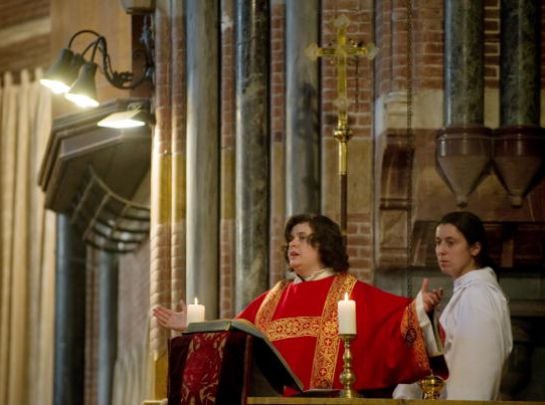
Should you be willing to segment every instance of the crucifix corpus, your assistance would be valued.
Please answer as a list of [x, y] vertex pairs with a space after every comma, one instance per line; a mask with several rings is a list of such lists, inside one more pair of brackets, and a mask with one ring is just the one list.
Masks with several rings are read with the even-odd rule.
[[347, 93], [347, 60], [351, 57], [366, 57], [369, 59], [373, 59], [378, 50], [372, 43], [367, 45], [359, 45], [352, 41], [347, 41], [346, 31], [350, 21], [345, 15], [341, 15], [335, 19], [336, 35], [336, 45], [327, 47], [320, 47], [315, 43], [308, 46], [305, 51], [306, 55], [313, 61], [320, 57], [329, 57], [334, 58], [337, 74], [337, 97], [334, 103], [337, 109], [337, 125], [334, 131], [334, 137], [338, 142], [338, 163], [340, 194], [340, 223], [342, 234], [346, 239], [347, 220], [347, 143], [353, 134], [348, 126], [348, 105], [349, 105]]

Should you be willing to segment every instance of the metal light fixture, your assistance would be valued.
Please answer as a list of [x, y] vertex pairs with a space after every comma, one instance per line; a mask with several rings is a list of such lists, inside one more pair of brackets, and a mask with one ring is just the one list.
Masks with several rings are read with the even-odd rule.
[[97, 65], [92, 62], [86, 62], [81, 68], [77, 79], [65, 94], [65, 98], [82, 108], [96, 107], [100, 104], [97, 99], [96, 93], [95, 76]]
[[128, 104], [126, 111], [114, 112], [98, 122], [97, 125], [101, 127], [120, 129], [125, 129], [141, 127], [153, 122], [153, 117], [149, 110], [149, 102], [136, 102]]
[[60, 52], [55, 64], [51, 65], [40, 82], [56, 94], [63, 94], [69, 91], [71, 85], [78, 76], [78, 71], [83, 62], [81, 55], [75, 55], [70, 49], [64, 48]]
[[[117, 72], [112, 69], [110, 56], [108, 52], [106, 38], [93, 30], [82, 30], [75, 33], [71, 38], [67, 48], [62, 49], [57, 60], [46, 72], [41, 80], [42, 84], [58, 94], [64, 94], [67, 99], [84, 108], [95, 107], [99, 105], [96, 95], [95, 76], [99, 64], [94, 59], [101, 59], [100, 70], [111, 85], [119, 89], [133, 89], [147, 81], [153, 80], [154, 66], [152, 44], [153, 44], [151, 24], [151, 17], [144, 18], [143, 30], [139, 41], [144, 44], [144, 49], [136, 51], [135, 55], [143, 52], [144, 60], [143, 74], [135, 79], [133, 72]], [[82, 35], [90, 35], [95, 38], [87, 45], [81, 54], [72, 52], [72, 46], [76, 38]], [[87, 52], [91, 52], [89, 59], [85, 59]], [[101, 58], [96, 57], [100, 54]]]

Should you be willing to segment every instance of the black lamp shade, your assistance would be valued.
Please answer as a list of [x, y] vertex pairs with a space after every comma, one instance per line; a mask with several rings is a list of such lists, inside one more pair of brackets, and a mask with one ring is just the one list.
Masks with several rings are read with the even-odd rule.
[[40, 81], [43, 85], [51, 89], [55, 93], [59, 94], [67, 92], [76, 77], [79, 66], [77, 61], [82, 59], [81, 57], [77, 58], [71, 50], [67, 48], [62, 48], [57, 59], [48, 69]]
[[84, 108], [95, 107], [99, 105], [96, 94], [95, 77], [97, 66], [94, 62], [85, 62], [81, 68], [77, 79], [69, 90], [65, 95], [65, 97], [79, 106]]

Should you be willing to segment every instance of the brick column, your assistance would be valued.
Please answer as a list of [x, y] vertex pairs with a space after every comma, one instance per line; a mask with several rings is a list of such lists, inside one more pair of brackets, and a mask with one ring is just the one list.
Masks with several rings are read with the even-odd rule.
[[[172, 83], [170, 63], [171, 59], [170, 0], [157, 0], [155, 16], [156, 98], [156, 124], [152, 142], [151, 188], [150, 262], [150, 308], [160, 304], [168, 307], [171, 301], [171, 282], [170, 278], [171, 268], [171, 241], [172, 192], [171, 117], [172, 113], [171, 100], [171, 87]], [[156, 320], [152, 317], [150, 329], [150, 347], [154, 363], [151, 377], [152, 397], [157, 399], [166, 397], [166, 372], [167, 368], [166, 351], [166, 345], [169, 335], [167, 331], [159, 326]]]
[[235, 212], [235, 170], [234, 166], [235, 158], [235, 110], [234, 87], [234, 30], [233, 26], [234, 14], [234, 0], [223, 0], [221, 4], [222, 23], [221, 28], [221, 107], [220, 111], [221, 133], [221, 152], [220, 187], [221, 191], [220, 206], [220, 292], [219, 317], [228, 318], [234, 316], [234, 263], [235, 251], [234, 234]]

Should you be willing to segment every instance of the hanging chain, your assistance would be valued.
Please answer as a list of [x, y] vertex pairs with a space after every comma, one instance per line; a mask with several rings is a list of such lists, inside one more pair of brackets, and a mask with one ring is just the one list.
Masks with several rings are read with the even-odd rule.
[[359, 58], [356, 58], [355, 75], [356, 79], [355, 88], [355, 111], [359, 112], [359, 89], [360, 91], [359, 82]]
[[412, 261], [413, 238], [412, 225], [413, 204], [412, 197], [412, 168], [414, 148], [414, 144], [412, 127], [413, 103], [413, 60], [412, 56], [413, 46], [412, 40], [413, 28], [413, 19], [412, 0], [406, 0], [407, 16], [407, 51], [406, 59], [407, 69], [407, 118], [406, 122], [407, 138], [407, 147], [408, 151], [407, 156], [407, 223], [406, 229], [407, 235], [406, 268], [407, 296], [412, 297], [413, 295], [410, 268]]

